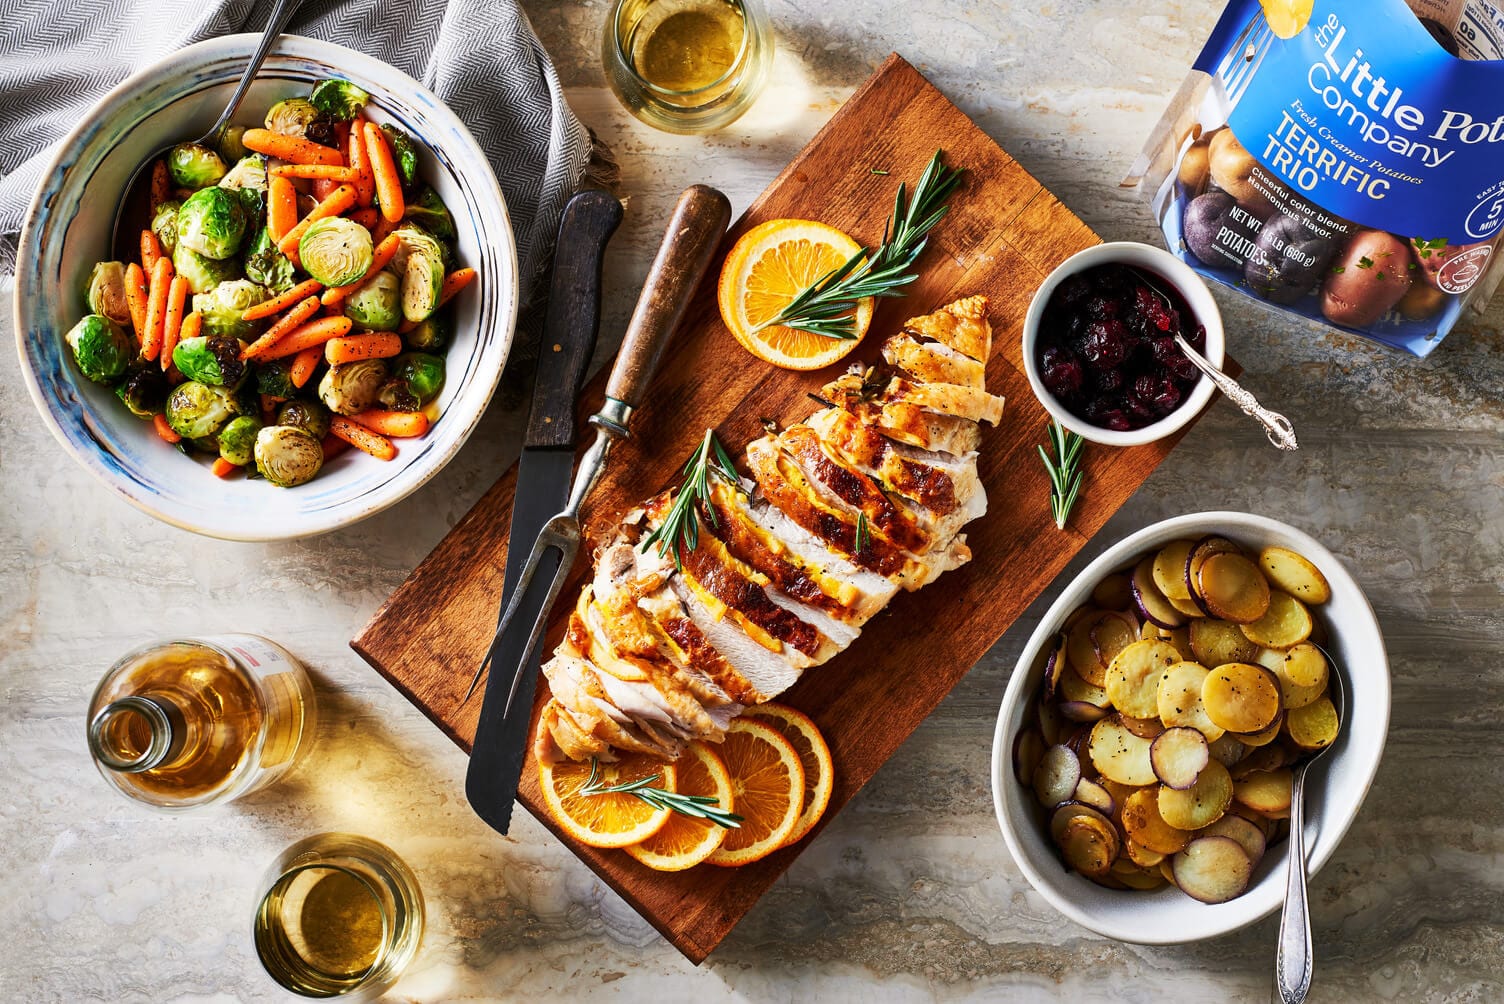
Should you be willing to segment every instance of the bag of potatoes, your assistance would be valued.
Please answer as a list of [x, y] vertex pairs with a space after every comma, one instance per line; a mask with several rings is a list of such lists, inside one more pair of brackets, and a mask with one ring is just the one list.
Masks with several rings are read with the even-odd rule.
[[1124, 184], [1141, 188], [1161, 224], [1168, 246], [1202, 274], [1280, 307], [1424, 356], [1433, 349], [1467, 308], [1482, 309], [1502, 273], [1495, 247], [1504, 219], [1504, 16], [1486, 0], [1330, 0], [1232, 0]]

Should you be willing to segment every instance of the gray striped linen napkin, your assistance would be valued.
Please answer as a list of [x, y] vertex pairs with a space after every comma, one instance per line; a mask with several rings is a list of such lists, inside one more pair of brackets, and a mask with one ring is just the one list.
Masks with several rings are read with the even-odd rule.
[[[566, 104], [552, 63], [515, 0], [308, 0], [294, 17], [288, 32], [335, 42], [376, 56], [415, 77], [448, 103], [486, 151], [504, 194], [516, 234], [525, 301], [548, 263], [562, 204], [581, 181], [591, 161], [592, 137]], [[138, 68], [190, 43], [223, 34], [263, 30], [272, 0], [0, 0], [0, 277], [13, 273], [17, 236], [28, 204], [54, 145], [104, 93]]]

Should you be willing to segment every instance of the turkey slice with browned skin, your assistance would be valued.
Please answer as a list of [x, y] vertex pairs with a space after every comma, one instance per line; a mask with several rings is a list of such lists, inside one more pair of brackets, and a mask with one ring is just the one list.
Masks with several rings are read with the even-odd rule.
[[990, 358], [992, 330], [987, 317], [988, 299], [981, 295], [975, 295], [952, 302], [929, 314], [910, 319], [903, 324], [905, 331], [936, 341], [974, 360], [984, 363]]
[[553, 699], [570, 710], [572, 718], [592, 737], [620, 750], [676, 759], [683, 746], [675, 741], [661, 745], [643, 735], [636, 727], [629, 715], [608, 698], [595, 677], [593, 668], [582, 659], [561, 652], [544, 667]]
[[976, 389], [985, 389], [985, 364], [939, 342], [924, 341], [913, 332], [903, 332], [888, 339], [881, 348], [884, 360], [891, 366], [903, 372], [916, 382], [927, 383], [953, 384]]
[[927, 450], [943, 452], [959, 456], [976, 451], [980, 443], [980, 430], [977, 423], [963, 417], [933, 412], [911, 401], [895, 400], [878, 400], [886, 381], [870, 383], [860, 374], [848, 373], [821, 387], [821, 399], [852, 414], [855, 418], [894, 439]]

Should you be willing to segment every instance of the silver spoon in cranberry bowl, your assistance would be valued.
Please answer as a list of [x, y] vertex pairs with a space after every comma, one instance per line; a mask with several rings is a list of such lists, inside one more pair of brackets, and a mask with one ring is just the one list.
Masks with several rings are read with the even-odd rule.
[[1222, 393], [1263, 427], [1270, 442], [1280, 450], [1295, 451], [1299, 448], [1293, 425], [1286, 416], [1263, 407], [1257, 400], [1254, 395], [1204, 357], [1177, 331], [1173, 336], [1178, 347], [1185, 356], [1218, 387]]

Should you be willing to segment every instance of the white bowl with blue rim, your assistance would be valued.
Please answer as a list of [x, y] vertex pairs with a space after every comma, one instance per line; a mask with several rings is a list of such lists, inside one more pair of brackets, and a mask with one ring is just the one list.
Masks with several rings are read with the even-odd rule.
[[394, 124], [419, 140], [424, 150], [419, 171], [447, 204], [458, 228], [458, 260], [477, 269], [481, 278], [454, 300], [455, 336], [447, 352], [447, 382], [438, 400], [439, 418], [423, 438], [399, 440], [397, 458], [386, 463], [351, 449], [331, 459], [312, 482], [284, 490], [260, 480], [214, 478], [205, 461], [185, 455], [156, 437], [151, 423], [133, 416], [107, 387], [89, 382], [79, 372], [62, 337], [87, 312], [85, 293], [92, 264], [109, 258], [115, 210], [132, 172], [154, 151], [204, 133], [227, 102], [259, 35], [225, 36], [188, 46], [129, 78], [104, 97], [63, 141], [32, 203], [20, 238], [15, 288], [15, 327], [24, 380], [45, 423], [68, 452], [113, 491], [145, 512], [173, 525], [217, 538], [261, 541], [293, 538], [328, 532], [376, 513], [417, 490], [459, 451], [491, 399], [511, 347], [519, 302], [516, 249], [506, 204], [485, 155], [463, 123], [437, 97], [408, 75], [373, 57], [327, 42], [285, 35], [271, 52], [237, 115], [237, 122], [256, 126], [267, 108], [281, 98], [305, 95], [316, 81], [333, 76], [351, 80], [373, 95], [366, 113], [374, 122]]

